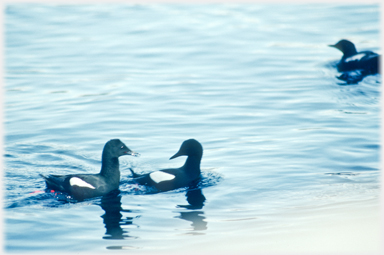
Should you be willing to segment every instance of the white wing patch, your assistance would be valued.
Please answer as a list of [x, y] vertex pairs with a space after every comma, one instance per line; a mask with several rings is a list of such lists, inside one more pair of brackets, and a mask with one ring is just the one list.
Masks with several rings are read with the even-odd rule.
[[176, 177], [174, 175], [161, 171], [157, 171], [150, 173], [150, 177], [154, 182], [159, 183], [165, 181], [172, 180]]
[[359, 53], [361, 54], [357, 54], [353, 56], [349, 57], [345, 59], [345, 62], [349, 62], [362, 59], [366, 54], [364, 53]]
[[77, 177], [72, 177], [70, 180], [70, 185], [73, 186], [85, 187], [93, 189], [95, 189], [95, 187], [81, 179]]

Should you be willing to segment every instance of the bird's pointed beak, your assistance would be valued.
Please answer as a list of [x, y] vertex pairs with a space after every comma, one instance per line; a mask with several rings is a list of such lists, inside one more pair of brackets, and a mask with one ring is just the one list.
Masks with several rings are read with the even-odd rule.
[[134, 151], [129, 150], [129, 151], [126, 152], [126, 155], [130, 155], [135, 157], [139, 157], [140, 155], [140, 154]]
[[170, 160], [178, 157], [183, 155], [179, 150], [177, 153], [170, 158]]
[[336, 46], [334, 45], [329, 45], [327, 46], [336, 48]]

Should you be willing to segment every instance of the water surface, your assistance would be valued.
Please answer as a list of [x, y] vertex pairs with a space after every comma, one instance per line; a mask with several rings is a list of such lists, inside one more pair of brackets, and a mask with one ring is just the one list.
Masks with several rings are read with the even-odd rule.
[[[308, 220], [317, 219], [320, 211], [329, 218], [335, 218], [335, 209], [347, 212], [367, 201], [378, 204], [380, 180], [379, 153], [380, 97], [381, 75], [369, 76], [356, 85], [346, 85], [337, 79], [335, 66], [342, 53], [327, 46], [343, 38], [352, 40], [358, 49], [379, 52], [379, 5], [311, 4], [272, 5], [249, 4], [114, 4], [70, 5], [18, 3], [5, 5], [4, 134], [4, 186], [5, 250], [9, 252], [40, 251], [99, 251], [127, 249], [137, 252], [174, 251], [209, 243], [214, 247], [224, 239], [245, 240], [271, 235], [277, 238], [287, 233], [287, 225], [298, 228]], [[121, 178], [120, 194], [106, 198], [97, 198], [78, 203], [65, 203], [53, 194], [43, 192], [45, 185], [39, 174], [97, 173], [100, 168], [101, 152], [105, 143], [111, 138], [120, 138], [128, 147], [142, 154], [140, 158], [120, 157]], [[202, 163], [203, 181], [197, 190], [182, 189], [158, 194], [147, 193], [145, 189], [131, 184], [130, 167], [140, 172], [181, 166], [186, 158], [167, 160], [176, 152], [183, 141], [193, 137], [203, 144], [204, 152]], [[301, 217], [287, 217], [289, 209], [300, 213]], [[232, 247], [244, 250], [244, 246], [234, 241]], [[374, 232], [372, 240], [379, 240]], [[352, 246], [360, 241], [344, 245]]]

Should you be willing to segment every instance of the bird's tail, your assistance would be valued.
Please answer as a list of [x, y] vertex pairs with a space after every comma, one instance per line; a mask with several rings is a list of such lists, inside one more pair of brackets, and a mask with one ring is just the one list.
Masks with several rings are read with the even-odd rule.
[[62, 185], [62, 180], [56, 176], [49, 175], [48, 177], [41, 174], [38, 174], [45, 180], [47, 188], [47, 189], [51, 189], [59, 191], [64, 190], [64, 187]]
[[47, 180], [49, 179], [45, 176], [41, 174], [39, 174], [43, 179]]
[[138, 174], [134, 172], [132, 168], [129, 168], [130, 172], [131, 171], [133, 178], [137, 178], [141, 176], [141, 175]]

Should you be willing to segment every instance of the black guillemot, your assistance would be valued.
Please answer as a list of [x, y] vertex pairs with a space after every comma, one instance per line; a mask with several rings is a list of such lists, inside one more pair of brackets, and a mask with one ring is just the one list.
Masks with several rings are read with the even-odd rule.
[[203, 153], [203, 149], [201, 144], [194, 139], [190, 139], [183, 142], [178, 152], [169, 159], [173, 159], [181, 156], [187, 156], [186, 162], [182, 167], [178, 168], [164, 169], [141, 175], [134, 173], [132, 169], [131, 170], [135, 182], [139, 184], [154, 187], [159, 191], [167, 191], [184, 187], [188, 187], [195, 184], [201, 177], [200, 163], [202, 158]]
[[118, 139], [112, 139], [105, 144], [102, 154], [102, 164], [100, 173], [96, 174], [80, 174], [58, 175], [50, 175], [46, 176], [39, 174], [45, 179], [47, 188], [69, 194], [73, 198], [79, 201], [86, 199], [105, 195], [114, 190], [118, 190], [120, 182], [119, 157], [125, 155], [139, 156], [139, 154], [131, 150], [122, 142]]
[[371, 51], [365, 51], [357, 52], [355, 45], [351, 42], [347, 40], [343, 39], [333, 45], [328, 46], [333, 47], [341, 51], [343, 55], [337, 66], [338, 71], [341, 72], [353, 71], [357, 70], [362, 72], [363, 75], [375, 74], [379, 72], [380, 55]]

